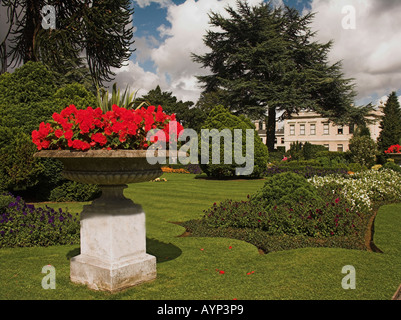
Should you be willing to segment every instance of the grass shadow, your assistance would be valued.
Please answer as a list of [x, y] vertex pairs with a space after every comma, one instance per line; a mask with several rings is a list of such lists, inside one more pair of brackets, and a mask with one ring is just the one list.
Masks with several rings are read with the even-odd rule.
[[146, 249], [147, 253], [152, 255], [156, 257], [157, 264], [158, 263], [160, 263], [168, 261], [175, 259], [181, 255], [182, 254], [182, 250], [178, 247], [170, 243], [165, 243], [158, 240], [157, 239], [147, 238], [146, 241]]

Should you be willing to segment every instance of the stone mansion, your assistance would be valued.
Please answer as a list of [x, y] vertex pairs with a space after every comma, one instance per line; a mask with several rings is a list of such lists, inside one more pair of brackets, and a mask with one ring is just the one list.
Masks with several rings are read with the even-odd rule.
[[[323, 145], [327, 147], [329, 151], [345, 151], [349, 150], [349, 140], [353, 137], [354, 126], [340, 126], [335, 124], [318, 114], [313, 112], [306, 111], [296, 114], [292, 114], [290, 118], [276, 124], [276, 135], [275, 148], [280, 147], [284, 147], [286, 151], [290, 149], [290, 144], [297, 142], [308, 142], [312, 144]], [[368, 125], [373, 140], [377, 141], [380, 133], [380, 121], [383, 114], [381, 108], [369, 114], [368, 118], [372, 120], [372, 124]], [[266, 125], [264, 121], [255, 121], [256, 130], [264, 143], [266, 143]]]

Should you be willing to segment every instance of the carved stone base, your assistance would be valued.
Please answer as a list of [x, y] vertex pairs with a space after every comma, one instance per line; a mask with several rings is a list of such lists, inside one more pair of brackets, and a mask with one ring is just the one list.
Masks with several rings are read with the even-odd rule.
[[147, 254], [126, 260], [122, 260], [117, 262], [109, 262], [101, 261], [92, 257], [80, 254], [80, 255], [72, 258], [70, 265], [70, 280], [75, 283], [87, 285], [90, 289], [103, 291], [116, 292], [156, 278], [156, 257]]
[[97, 290], [105, 290], [113, 292], [156, 278], [156, 258], [146, 253], [146, 241], [145, 214], [141, 206], [133, 203], [130, 199], [124, 198], [123, 190], [127, 185], [108, 185], [100, 186], [102, 190], [102, 196], [90, 205], [85, 205], [81, 215], [81, 254], [71, 259], [70, 277], [72, 282], [86, 284], [89, 288]]

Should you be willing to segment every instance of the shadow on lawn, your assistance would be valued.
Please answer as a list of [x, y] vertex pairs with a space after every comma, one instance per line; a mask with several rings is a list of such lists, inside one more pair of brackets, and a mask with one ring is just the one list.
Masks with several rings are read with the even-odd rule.
[[[146, 249], [147, 253], [156, 257], [157, 263], [160, 263], [172, 260], [178, 257], [182, 254], [182, 250], [176, 246], [170, 243], [165, 243], [160, 241], [156, 239], [146, 238]], [[69, 261], [73, 257], [80, 254], [80, 248], [78, 247], [69, 251], [66, 255], [66, 257]]]

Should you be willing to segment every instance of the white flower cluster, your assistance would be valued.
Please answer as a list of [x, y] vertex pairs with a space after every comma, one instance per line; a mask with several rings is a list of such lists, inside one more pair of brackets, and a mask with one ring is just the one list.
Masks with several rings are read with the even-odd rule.
[[368, 170], [345, 177], [337, 175], [330, 175], [323, 177], [315, 176], [307, 180], [317, 187], [327, 185], [333, 183], [341, 187], [343, 196], [351, 202], [353, 209], [360, 211], [371, 210], [374, 201], [393, 199], [399, 199], [401, 202], [401, 174], [389, 169], [384, 169], [379, 171], [373, 170]]

